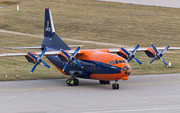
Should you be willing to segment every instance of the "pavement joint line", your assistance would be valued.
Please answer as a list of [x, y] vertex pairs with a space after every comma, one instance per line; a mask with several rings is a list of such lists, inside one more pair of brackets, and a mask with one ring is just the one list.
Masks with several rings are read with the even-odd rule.
[[45, 89], [46, 88], [42, 88], [42, 89], [37, 90], [40, 91], [41, 91]]
[[9, 99], [17, 97], [15, 96], [11, 96], [13, 97], [9, 97]]
[[37, 90], [39, 88], [34, 88], [30, 89], [16, 89], [4, 90], [0, 90], [0, 92], [5, 91], [16, 91], [20, 90], [18, 91], [29, 90]]
[[25, 95], [30, 93], [32, 92], [26, 92], [28, 93], [23, 93], [23, 95]]

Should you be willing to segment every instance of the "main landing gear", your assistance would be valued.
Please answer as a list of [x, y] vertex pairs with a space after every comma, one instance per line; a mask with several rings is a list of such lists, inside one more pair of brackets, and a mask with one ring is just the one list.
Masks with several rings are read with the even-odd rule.
[[110, 81], [107, 81], [99, 80], [99, 83], [102, 84], [110, 84]]
[[78, 86], [79, 84], [79, 80], [75, 78], [69, 78], [69, 80], [68, 78], [66, 82], [68, 86]]
[[117, 80], [116, 79], [115, 83], [112, 84], [112, 88], [113, 90], [118, 89], [119, 89], [119, 85]]

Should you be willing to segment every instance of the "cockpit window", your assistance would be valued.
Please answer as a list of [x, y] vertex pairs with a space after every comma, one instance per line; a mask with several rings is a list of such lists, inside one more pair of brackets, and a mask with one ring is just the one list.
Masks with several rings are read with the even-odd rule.
[[118, 64], [117, 58], [115, 61], [115, 64]]
[[122, 63], [124, 61], [119, 60], [119, 63]]

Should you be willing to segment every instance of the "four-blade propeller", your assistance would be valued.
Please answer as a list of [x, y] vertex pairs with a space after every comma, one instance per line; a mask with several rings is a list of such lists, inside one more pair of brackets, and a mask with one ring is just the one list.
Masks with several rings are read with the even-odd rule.
[[27, 51], [27, 54], [31, 56], [31, 57], [35, 59], [35, 64], [30, 73], [34, 73], [33, 72], [37, 66], [38, 64], [43, 63], [45, 67], [46, 66], [48, 68], [50, 68], [50, 66], [46, 63], [43, 61], [42, 62], [42, 57], [46, 51], [47, 49], [47, 48], [46, 46], [39, 57], [37, 57], [33, 54]]
[[68, 61], [64, 67], [63, 66], [63, 71], [65, 71], [69, 64], [73, 62], [77, 64], [79, 67], [83, 68], [83, 67], [75, 58], [76, 54], [79, 52], [81, 45], [80, 48], [79, 46], [71, 56], [68, 54], [62, 49], [59, 50], [64, 54], [64, 55], [68, 57]]
[[161, 57], [161, 59], [168, 68], [168, 65], [162, 56], [163, 56], [163, 53], [167, 50], [168, 50], [171, 45], [169, 45], [166, 47], [160, 52], [158, 51], [156, 47], [155, 47], [153, 43], [151, 43], [151, 45], [156, 53], [154, 58], [148, 63], [148, 65], [155, 61], [156, 60], [160, 59]]
[[125, 49], [122, 47], [120, 48], [124, 51], [122, 52], [125, 52], [128, 56], [127, 62], [131, 61], [133, 59], [140, 64], [143, 65], [142, 62], [135, 57], [135, 54], [138, 49], [140, 45], [140, 42], [134, 49], [132, 52], [133, 53], [130, 53]]

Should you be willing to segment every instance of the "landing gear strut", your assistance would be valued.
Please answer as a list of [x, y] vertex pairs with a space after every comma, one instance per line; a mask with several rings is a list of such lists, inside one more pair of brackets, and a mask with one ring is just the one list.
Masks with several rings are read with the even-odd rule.
[[119, 89], [119, 85], [117, 80], [116, 79], [115, 83], [112, 84], [112, 88], [113, 90], [118, 89]]
[[79, 84], [79, 80], [75, 78], [69, 78], [69, 80], [68, 78], [66, 82], [68, 86], [78, 86]]

